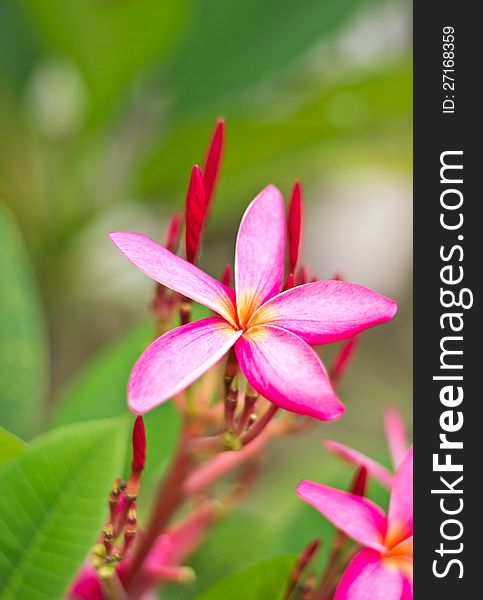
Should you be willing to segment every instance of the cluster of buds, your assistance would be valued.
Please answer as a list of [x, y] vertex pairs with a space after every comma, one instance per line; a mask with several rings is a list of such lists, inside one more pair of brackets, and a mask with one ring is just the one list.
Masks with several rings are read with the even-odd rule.
[[132, 455], [131, 470], [127, 483], [120, 478], [116, 479], [109, 498], [109, 518], [99, 541], [95, 546], [92, 553], [92, 564], [99, 574], [101, 582], [108, 587], [116, 576], [116, 568], [121, 561], [128, 556], [137, 534], [138, 524], [137, 498], [146, 461], [146, 437], [143, 417], [137, 416], [132, 433]]

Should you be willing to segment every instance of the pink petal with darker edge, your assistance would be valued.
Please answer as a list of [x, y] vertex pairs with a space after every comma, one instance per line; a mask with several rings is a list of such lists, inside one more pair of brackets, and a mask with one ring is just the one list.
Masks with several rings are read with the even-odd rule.
[[385, 412], [384, 416], [385, 430], [386, 436], [392, 459], [394, 468], [396, 470], [409, 445], [405, 426], [400, 412], [394, 407], [388, 407]]
[[400, 600], [413, 600], [413, 582], [409, 579], [407, 578], [403, 580], [403, 589]]
[[295, 287], [280, 294], [271, 299], [258, 309], [251, 319], [251, 323], [276, 325], [291, 331], [312, 345], [333, 342], [353, 336], [366, 329], [389, 320], [396, 314], [397, 306], [395, 302], [360, 285], [338, 280], [328, 281], [317, 281]]
[[334, 596], [334, 600], [400, 600], [403, 592], [404, 580], [403, 576], [399, 570], [387, 567], [381, 559], [381, 555], [373, 550], [365, 549], [358, 553], [349, 564], [342, 577]]
[[131, 410], [141, 414], [155, 407], [185, 388], [223, 357], [223, 356], [241, 335], [241, 331], [236, 331], [221, 318], [207, 318], [176, 328], [161, 336], [144, 351], [133, 368], [128, 385], [128, 403]]
[[388, 489], [391, 489], [393, 481], [393, 476], [391, 472], [379, 463], [359, 452], [345, 445], [326, 438], [323, 443], [326, 448], [331, 452], [335, 454], [344, 460], [354, 465], [365, 467], [368, 473]]
[[366, 498], [310, 481], [304, 480], [298, 486], [296, 492], [299, 496], [314, 507], [340, 530], [353, 539], [365, 546], [381, 552], [386, 551], [383, 542], [387, 525], [385, 516], [381, 508]]
[[237, 341], [235, 348], [240, 367], [250, 383], [258, 392], [279, 407], [297, 414], [312, 416], [321, 420], [332, 420], [342, 415], [344, 408], [334, 392], [326, 371], [317, 354], [302, 340], [289, 332], [277, 327], [260, 326], [252, 328]]
[[246, 322], [252, 312], [267, 299], [280, 292], [283, 281], [284, 271], [285, 223], [283, 199], [279, 190], [274, 185], [269, 185], [253, 200], [245, 212], [239, 228], [236, 245], [235, 260], [235, 283], [238, 313], [241, 323]]
[[393, 543], [395, 543], [413, 534], [413, 449], [411, 446], [405, 454], [396, 473], [393, 485], [388, 512], [388, 535]]
[[198, 268], [164, 248], [152, 240], [140, 234], [125, 232], [114, 232], [109, 235], [113, 242], [138, 269], [159, 283], [189, 298], [206, 306], [221, 315], [230, 323], [234, 324], [235, 307], [234, 292]]

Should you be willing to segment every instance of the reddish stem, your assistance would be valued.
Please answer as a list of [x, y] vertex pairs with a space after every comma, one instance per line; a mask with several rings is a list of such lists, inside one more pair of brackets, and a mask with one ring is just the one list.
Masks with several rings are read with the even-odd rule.
[[193, 460], [188, 448], [189, 435], [186, 425], [180, 437], [179, 445], [170, 468], [160, 486], [158, 494], [158, 501], [154, 508], [144, 535], [133, 556], [131, 568], [126, 580], [126, 591], [131, 590], [135, 584], [137, 576], [143, 563], [157, 538], [165, 528], [171, 518], [178, 508], [183, 496], [183, 484], [191, 469]]
[[247, 444], [257, 437], [265, 428], [270, 422], [277, 412], [279, 408], [273, 404], [270, 404], [266, 411], [262, 415], [240, 438], [243, 445]]

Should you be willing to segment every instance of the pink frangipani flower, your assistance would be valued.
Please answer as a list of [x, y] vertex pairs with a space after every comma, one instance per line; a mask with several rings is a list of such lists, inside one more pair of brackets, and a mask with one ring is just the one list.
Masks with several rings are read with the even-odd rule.
[[[371, 476], [385, 487], [390, 489], [393, 483], [394, 477], [393, 473], [378, 462], [358, 451], [338, 442], [326, 438], [323, 443], [327, 449], [349, 463], [359, 467], [363, 466]], [[385, 412], [385, 432], [394, 470], [396, 470], [409, 445], [406, 430], [401, 415], [397, 409], [393, 407], [389, 407]]]
[[128, 388], [128, 403], [133, 412], [144, 413], [183, 390], [218, 361], [234, 346], [240, 368], [254, 389], [277, 406], [289, 411], [325, 420], [335, 419], [343, 413], [343, 407], [333, 389], [325, 368], [311, 346], [336, 341], [353, 336], [366, 328], [385, 322], [393, 317], [397, 308], [395, 302], [356, 284], [339, 281], [318, 281], [295, 287], [280, 293], [284, 279], [285, 219], [283, 199], [278, 189], [271, 184], [253, 200], [242, 219], [237, 237], [234, 274], [235, 291], [224, 285], [195, 266], [170, 252], [145, 236], [134, 233], [111, 233], [111, 239], [135, 266], [156, 281], [213, 310], [218, 316], [204, 319], [173, 329], [159, 338], [144, 351], [132, 371]]
[[412, 600], [413, 540], [413, 453], [412, 446], [404, 456], [395, 475], [387, 517], [380, 507], [365, 498], [309, 481], [302, 481], [296, 491], [299, 496], [318, 510], [340, 530], [363, 546], [346, 568], [335, 593], [334, 600]]

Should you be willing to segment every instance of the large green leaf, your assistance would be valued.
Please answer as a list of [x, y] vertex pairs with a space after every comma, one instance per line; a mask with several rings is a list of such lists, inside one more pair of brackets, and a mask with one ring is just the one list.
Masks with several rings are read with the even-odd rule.
[[229, 101], [240, 100], [240, 93], [267, 77], [272, 77], [280, 69], [288, 65], [318, 41], [330, 34], [361, 5], [361, 0], [339, 0], [335, 2], [313, 0], [297, 3], [290, 0], [230, 0], [207, 0], [201, 4], [195, 4], [196, 14], [193, 25], [178, 58], [174, 63], [171, 73], [171, 82], [177, 97], [176, 109], [190, 113], [209, 110], [212, 115], [225, 111]]
[[[282, 598], [285, 591], [291, 570], [297, 558], [295, 555], [272, 558], [253, 565], [233, 575], [222, 580], [209, 589], [197, 596], [195, 600], [247, 600], [278, 600]], [[236, 547], [232, 550], [236, 553]]]
[[33, 442], [29, 449], [8, 465], [0, 474], [0, 597], [4, 600], [54, 600], [62, 598], [66, 589], [99, 533], [106, 513], [108, 495], [114, 479], [120, 472], [127, 436], [126, 419], [112, 419], [103, 421], [71, 425], [55, 430]]
[[21, 0], [21, 5], [30, 24], [49, 52], [54, 52], [69, 57], [77, 63], [85, 79], [91, 95], [91, 109], [96, 115], [112, 112], [112, 105], [117, 102], [139, 72], [160, 62], [176, 40], [185, 22], [186, 2], [182, 0], [126, 0], [111, 2], [92, 0]]
[[0, 466], [1, 466], [10, 461], [16, 457], [27, 448], [27, 444], [10, 432], [0, 427]]
[[41, 419], [40, 408], [46, 390], [48, 370], [47, 348], [45, 326], [40, 302], [30, 266], [17, 226], [12, 215], [4, 206], [0, 204], [0, 352], [2, 358], [0, 362], [0, 425], [24, 437], [28, 437], [35, 429]]

